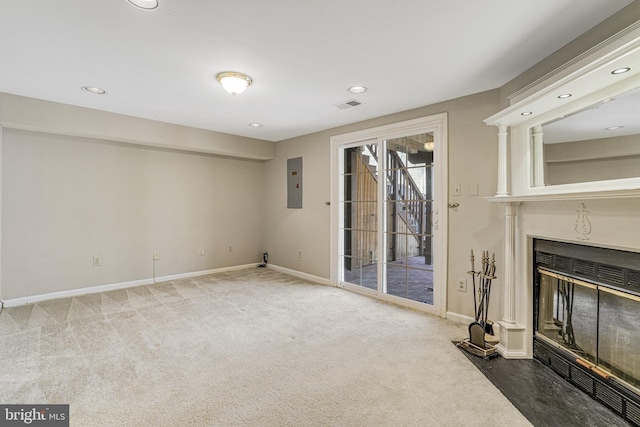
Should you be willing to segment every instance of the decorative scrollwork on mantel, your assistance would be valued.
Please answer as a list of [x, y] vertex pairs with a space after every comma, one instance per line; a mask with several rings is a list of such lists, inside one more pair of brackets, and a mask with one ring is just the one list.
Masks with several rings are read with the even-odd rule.
[[574, 228], [577, 234], [577, 239], [581, 241], [585, 241], [590, 239], [589, 235], [590, 235], [592, 228], [588, 216], [590, 212], [586, 208], [585, 204], [582, 202], [580, 208], [576, 211], [578, 215], [576, 221]]

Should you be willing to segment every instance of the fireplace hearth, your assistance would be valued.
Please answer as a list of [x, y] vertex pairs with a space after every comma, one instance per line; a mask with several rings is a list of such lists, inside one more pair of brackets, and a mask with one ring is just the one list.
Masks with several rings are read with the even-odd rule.
[[640, 426], [640, 253], [538, 239], [534, 243], [534, 356], [570, 382], [607, 406], [633, 424]]

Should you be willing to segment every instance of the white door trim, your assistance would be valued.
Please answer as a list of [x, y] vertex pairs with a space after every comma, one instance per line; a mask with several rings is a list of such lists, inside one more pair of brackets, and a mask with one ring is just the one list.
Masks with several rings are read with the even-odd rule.
[[[448, 213], [447, 209], [448, 197], [448, 120], [447, 112], [434, 115], [410, 120], [334, 136], [330, 138], [331, 167], [330, 172], [331, 197], [330, 278], [332, 285], [339, 286], [340, 244], [339, 228], [340, 212], [340, 195], [342, 190], [339, 185], [339, 175], [341, 170], [340, 157], [340, 150], [347, 145], [373, 139], [389, 139], [421, 133], [433, 132], [436, 146], [434, 153], [434, 169], [436, 180], [434, 188], [434, 252], [434, 298], [433, 313], [442, 317], [446, 317], [446, 289], [448, 281]], [[396, 298], [392, 298], [394, 302], [398, 302]]]

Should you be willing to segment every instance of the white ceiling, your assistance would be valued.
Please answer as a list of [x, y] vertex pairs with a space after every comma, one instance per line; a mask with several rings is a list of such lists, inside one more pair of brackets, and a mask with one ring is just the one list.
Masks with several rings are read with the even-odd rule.
[[[426, 105], [499, 87], [628, 4], [631, 0], [247, 0], [160, 0], [159, 8], [149, 11], [138, 9], [121, 0], [0, 0], [0, 91], [271, 141], [277, 141]], [[220, 71], [242, 71], [255, 80], [245, 93], [232, 98], [214, 79]], [[86, 85], [107, 89], [107, 95], [93, 95], [80, 90]], [[335, 106], [353, 98], [364, 104], [343, 111]], [[360, 96], [347, 93], [348, 86], [364, 85], [370, 90]], [[247, 126], [253, 122], [264, 124], [260, 129]]]

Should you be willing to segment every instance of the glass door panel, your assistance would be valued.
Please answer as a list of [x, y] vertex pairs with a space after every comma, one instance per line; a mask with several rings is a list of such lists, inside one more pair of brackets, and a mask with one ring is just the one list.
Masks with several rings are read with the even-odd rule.
[[432, 209], [433, 179], [433, 133], [424, 133], [411, 136], [386, 140], [385, 154], [386, 204], [385, 239], [387, 247], [385, 253], [386, 293], [392, 295], [433, 305]]
[[378, 286], [378, 225], [378, 173], [377, 146], [373, 144], [365, 144], [345, 149], [343, 153], [344, 171], [342, 178], [343, 188], [342, 206], [343, 218], [342, 224], [343, 246], [342, 260], [343, 270], [343, 280], [349, 283], [376, 290]]

